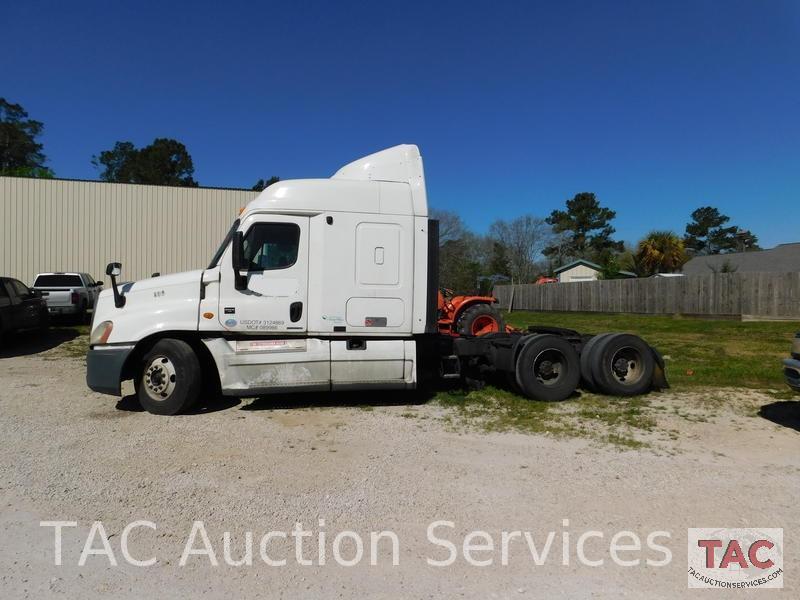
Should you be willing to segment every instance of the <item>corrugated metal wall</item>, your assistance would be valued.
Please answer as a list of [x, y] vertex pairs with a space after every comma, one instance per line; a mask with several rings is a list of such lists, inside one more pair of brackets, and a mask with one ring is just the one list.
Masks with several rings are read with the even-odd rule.
[[164, 274], [206, 267], [210, 259], [241, 208], [258, 195], [256, 191], [192, 188], [43, 179], [0, 177], [0, 275], [15, 277], [30, 285], [36, 273], [48, 271], [82, 271], [107, 280], [104, 274], [106, 263], [116, 260], [123, 263], [123, 280], [141, 279], [156, 271]]

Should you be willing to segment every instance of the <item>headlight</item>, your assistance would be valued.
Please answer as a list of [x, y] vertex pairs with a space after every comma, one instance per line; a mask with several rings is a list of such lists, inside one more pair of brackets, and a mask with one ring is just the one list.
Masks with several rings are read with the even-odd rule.
[[113, 329], [113, 321], [102, 321], [92, 332], [90, 338], [90, 346], [106, 343]]

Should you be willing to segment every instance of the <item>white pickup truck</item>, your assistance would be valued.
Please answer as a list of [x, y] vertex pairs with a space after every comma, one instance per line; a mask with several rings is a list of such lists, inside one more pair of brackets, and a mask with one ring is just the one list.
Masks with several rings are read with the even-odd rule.
[[48, 312], [52, 315], [76, 315], [82, 322], [88, 322], [89, 309], [93, 308], [99, 295], [103, 283], [96, 281], [87, 273], [69, 272], [53, 272], [51, 273], [40, 273], [35, 278], [33, 288], [40, 291], [48, 306]]

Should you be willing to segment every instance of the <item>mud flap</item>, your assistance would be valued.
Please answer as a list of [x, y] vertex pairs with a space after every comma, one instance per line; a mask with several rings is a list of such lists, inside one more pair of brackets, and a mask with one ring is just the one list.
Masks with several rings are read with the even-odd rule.
[[670, 387], [666, 377], [665, 361], [657, 349], [651, 346], [650, 347], [655, 363], [651, 384], [651, 390], [662, 390], [667, 389]]

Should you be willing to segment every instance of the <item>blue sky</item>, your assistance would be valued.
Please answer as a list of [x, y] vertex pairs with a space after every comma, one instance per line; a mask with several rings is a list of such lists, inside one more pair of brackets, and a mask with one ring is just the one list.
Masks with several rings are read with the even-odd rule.
[[201, 185], [248, 187], [261, 177], [324, 177], [354, 158], [397, 143], [417, 143], [423, 152], [432, 206], [459, 212], [471, 228], [483, 232], [493, 220], [528, 213], [544, 217], [577, 192], [592, 191], [617, 214], [618, 237], [633, 242], [654, 227], [682, 231], [693, 208], [713, 204], [759, 236], [764, 247], [800, 239], [800, 2], [794, 0], [626, 2], [233, 2], [105, 2], [4, 2], [3, 51], [0, 55], [0, 96], [21, 104], [46, 127], [43, 142], [52, 167], [60, 177], [98, 178], [90, 157], [124, 139], [143, 146], [157, 137], [173, 137], [187, 144]]

